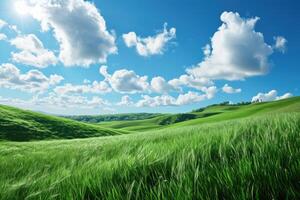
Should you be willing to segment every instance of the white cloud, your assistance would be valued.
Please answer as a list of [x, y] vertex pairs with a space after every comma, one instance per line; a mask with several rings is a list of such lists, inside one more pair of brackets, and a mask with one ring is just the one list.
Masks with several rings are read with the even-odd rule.
[[97, 108], [110, 105], [110, 103], [105, 100], [101, 98], [96, 96], [89, 98], [85, 96], [77, 95], [59, 95], [55, 93], [51, 93], [47, 96], [43, 97], [36, 97], [31, 100], [32, 103], [36, 105], [48, 105], [57, 106], [63, 108], [67, 107], [70, 108], [79, 108], [77, 107], [84, 108]]
[[213, 82], [209, 79], [205, 77], [196, 77], [192, 75], [188, 75], [184, 74], [185, 75], [182, 75], [178, 78], [173, 79], [169, 81], [169, 84], [175, 88], [179, 88], [182, 86], [186, 86], [197, 89], [201, 91], [202, 91], [202, 89], [208, 86], [214, 85], [213, 84]]
[[54, 35], [60, 46], [60, 50], [59, 59], [67, 66], [88, 66], [94, 63], [101, 63], [105, 62], [109, 54], [117, 53], [117, 48], [115, 44], [115, 36], [107, 30], [106, 23], [103, 17], [97, 9], [94, 4], [88, 1], [80, 0], [57, 0], [53, 1], [45, 0], [26, 0], [27, 7], [26, 11], [41, 23], [42, 30], [47, 31], [53, 28]]
[[207, 44], [201, 49], [203, 50], [203, 54], [207, 57], [211, 55], [211, 46], [208, 44]]
[[255, 24], [259, 19], [258, 17], [247, 19], [241, 18], [238, 13], [228, 12], [223, 12], [220, 18], [223, 23], [215, 33], [211, 39], [211, 44], [204, 48], [205, 59], [195, 67], [187, 70], [187, 73], [196, 77], [204, 77], [212, 79], [240, 80], [250, 76], [263, 75], [269, 70], [269, 64], [268, 57], [274, 52], [271, 46], [265, 43], [263, 34], [255, 31]]
[[95, 81], [91, 84], [75, 85], [68, 83], [62, 86], [56, 86], [58, 87], [54, 88], [54, 92], [55, 92], [62, 95], [65, 94], [82, 94], [87, 93], [98, 94], [102, 94], [107, 93], [112, 91], [108, 84], [106, 82], [102, 81], [99, 82]]
[[278, 37], [274, 37], [275, 42], [274, 49], [275, 49], [283, 53], [286, 51], [286, 46], [288, 41], [287, 40], [287, 39], [281, 36], [276, 36]]
[[77, 95], [68, 96], [66, 95], [59, 96], [51, 92], [49, 95], [41, 97], [42, 96], [35, 96], [31, 99], [9, 98], [0, 96], [0, 104], [10, 105], [13, 106], [23, 108], [27, 110], [29, 109], [49, 113], [50, 110], [52, 114], [68, 115], [72, 115], [76, 114], [83, 115], [87, 113], [99, 114], [100, 113], [112, 113], [112, 111], [115, 111], [107, 101], [100, 98], [96, 96], [89, 98], [83, 96]]
[[1, 33], [0, 34], [0, 41], [3, 40], [7, 40], [7, 36], [5, 34]]
[[284, 99], [289, 98], [293, 96], [291, 93], [285, 93], [284, 95], [280, 96], [278, 96], [278, 92], [276, 90], [272, 90], [266, 93], [259, 93], [255, 96], [252, 98], [252, 102], [257, 102], [257, 101], [261, 102], [272, 101]]
[[289, 98], [293, 97], [293, 94], [291, 93], [285, 93], [284, 95], [276, 97], [276, 100], [280, 100]]
[[54, 65], [57, 63], [57, 59], [53, 52], [47, 49], [45, 49], [43, 43], [33, 34], [23, 36], [19, 36], [11, 40], [10, 43], [20, 50], [20, 52], [15, 53], [14, 51], [12, 54], [12, 60], [18, 63], [21, 63], [27, 65], [33, 66], [39, 68], [44, 68], [50, 65]]
[[127, 47], [135, 47], [138, 54], [142, 56], [148, 56], [160, 54], [164, 54], [165, 48], [168, 42], [176, 37], [176, 29], [174, 28], [167, 30], [167, 23], [164, 23], [164, 28], [162, 32], [160, 32], [154, 36], [149, 36], [145, 38], [140, 37], [134, 32], [130, 32], [126, 34], [123, 34], [123, 39]]
[[149, 107], [170, 106], [178, 106], [190, 104], [194, 103], [213, 98], [217, 91], [217, 88], [214, 86], [205, 89], [205, 94], [198, 94], [200, 93], [190, 91], [184, 94], [180, 94], [177, 98], [175, 98], [169, 95], [164, 95], [152, 97], [148, 95], [142, 95], [142, 99], [137, 102], [136, 105], [138, 107]]
[[152, 78], [151, 83], [151, 90], [157, 93], [163, 93], [165, 94], [173, 90], [176, 90], [176, 88], [168, 82], [166, 82], [166, 81], [163, 77], [159, 76]]
[[117, 104], [117, 105], [122, 106], [128, 106], [133, 105], [133, 101], [132, 100], [128, 95], [125, 95], [121, 97], [121, 101], [118, 103]]
[[9, 24], [5, 21], [1, 19], [0, 20], [0, 30], [5, 27], [7, 27], [11, 30], [18, 34], [20, 34], [20, 32], [17, 27], [16, 25], [11, 25]]
[[176, 105], [176, 99], [173, 97], [169, 95], [165, 95], [152, 97], [148, 95], [142, 95], [142, 99], [137, 102], [136, 105], [138, 107], [151, 107], [168, 106], [172, 106]]
[[207, 99], [211, 99], [215, 96], [218, 91], [218, 90], [216, 86], [209, 86], [211, 87], [206, 87], [202, 88], [202, 91], [205, 92], [206, 97]]
[[181, 94], [177, 97], [176, 104], [177, 105], [183, 105], [199, 102], [204, 100], [208, 97], [204, 94], [200, 95], [199, 93], [189, 91], [189, 92], [185, 94]]
[[107, 81], [114, 90], [114, 91], [122, 93], [130, 93], [145, 92], [149, 90], [149, 84], [147, 81], [148, 77], [146, 76], [141, 76], [137, 75], [134, 71], [126, 70], [128, 69], [123, 69], [115, 71], [112, 75], [107, 72], [107, 66], [101, 66], [99, 70], [100, 74], [101, 74], [105, 77], [105, 81]]
[[227, 84], [226, 84], [222, 87], [222, 91], [229, 94], [239, 93], [243, 90], [239, 88], [236, 89], [232, 87]]
[[7, 22], [1, 19], [0, 20], [0, 29], [1, 29], [8, 24], [7, 23]]
[[[0, 30], [7, 25], [7, 22], [1, 19], [0, 20]], [[7, 40], [7, 35], [3, 34], [5, 33], [0, 33], [0, 41], [3, 40]]]
[[48, 77], [46, 76], [41, 72], [37, 70], [31, 70], [26, 73], [22, 74], [19, 69], [15, 66], [7, 63], [8, 64], [4, 64], [0, 65], [0, 87], [4, 88], [15, 89], [27, 92], [35, 93], [36, 92], [43, 92], [49, 88], [51, 86], [55, 85], [59, 83], [63, 80], [63, 77], [55, 74]]

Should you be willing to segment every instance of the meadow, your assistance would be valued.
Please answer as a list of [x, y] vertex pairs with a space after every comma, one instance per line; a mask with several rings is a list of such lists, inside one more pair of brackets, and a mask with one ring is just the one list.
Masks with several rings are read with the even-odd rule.
[[[0, 199], [152, 199], [300, 199], [300, 128], [299, 97], [281, 101], [243, 106], [233, 109], [228, 106], [216, 106], [205, 109], [202, 114], [218, 110], [219, 114], [201, 117], [167, 125], [157, 125], [158, 127], [144, 131], [121, 132], [108, 136], [79, 139], [48, 139], [33, 137], [31, 141], [16, 142], [4, 137], [0, 143]], [[136, 126], [141, 128], [146, 120], [154, 120], [154, 118], [136, 121]], [[98, 126], [102, 128], [101, 124], [88, 124], [72, 121], [72, 123], [88, 126]], [[107, 123], [106, 130], [120, 121]], [[22, 119], [25, 120], [24, 115], [28, 116], [27, 111], [23, 111]]]

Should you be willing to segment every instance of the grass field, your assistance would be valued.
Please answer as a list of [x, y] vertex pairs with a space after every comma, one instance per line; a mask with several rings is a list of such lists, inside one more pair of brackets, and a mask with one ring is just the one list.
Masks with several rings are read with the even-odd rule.
[[153, 129], [161, 129], [173, 127], [180, 127], [190, 125], [197, 125], [205, 123], [212, 123], [234, 119], [243, 118], [251, 116], [257, 116], [268, 113], [281, 113], [296, 112], [300, 112], [300, 97], [292, 98], [274, 102], [270, 102], [254, 104], [237, 106], [238, 105], [232, 105], [212, 106], [205, 108], [200, 112], [195, 112], [189, 113], [195, 115], [196, 119], [192, 119], [184, 121], [177, 123], [173, 123], [165, 125], [159, 123], [167, 118], [176, 117], [176, 115], [169, 115], [167, 114], [158, 116], [150, 119], [129, 121], [116, 121], [99, 123], [101, 127], [114, 128], [114, 129], [132, 131], [139, 131], [137, 132]]
[[[119, 131], [117, 135], [82, 139], [62, 140], [49, 140], [22, 142], [0, 141], [0, 199], [151, 199], [300, 199], [300, 112], [300, 98], [294, 98], [281, 101], [243, 106], [234, 108], [217, 106], [208, 108], [201, 113], [218, 111], [222, 113], [171, 124], [161, 130], [151, 129], [147, 131], [123, 134]], [[101, 127], [101, 123], [96, 125], [76, 122], [82, 125]], [[143, 120], [137, 122], [136, 126], [147, 126]], [[21, 116], [29, 113], [15, 110]], [[11, 110], [11, 107], [2, 107], [3, 110]], [[61, 118], [49, 117], [53, 120], [61, 120]], [[67, 120], [68, 124], [75, 121]], [[1, 123], [2, 133], [4, 129]], [[15, 115], [14, 120], [18, 121]]]
[[114, 135], [125, 133], [125, 131], [115, 130], [108, 128], [104, 128], [96, 125], [74, 121], [69, 119], [51, 116], [34, 112], [22, 110], [7, 106], [0, 105], [0, 140], [25, 141], [33, 140], [54, 139], [64, 139], [81, 138], [101, 136]]

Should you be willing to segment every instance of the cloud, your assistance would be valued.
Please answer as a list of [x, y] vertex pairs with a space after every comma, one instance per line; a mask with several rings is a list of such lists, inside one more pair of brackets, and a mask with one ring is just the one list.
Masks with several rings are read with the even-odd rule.
[[203, 54], [207, 57], [211, 55], [211, 46], [208, 44], [207, 44], [201, 49], [203, 50]]
[[80, 0], [59, 0], [53, 1], [39, 0], [26, 0], [27, 8], [28, 13], [41, 23], [42, 30], [45, 31], [52, 29], [54, 33], [54, 36], [59, 43], [60, 47], [59, 59], [67, 66], [88, 66], [95, 63], [105, 63], [108, 55], [117, 53], [117, 48], [115, 44], [115, 35], [107, 30], [106, 23], [99, 10], [98, 11], [94, 4], [88, 1]]
[[31, 102], [35, 105], [50, 105], [59, 107], [64, 108], [79, 108], [77, 107], [84, 108], [101, 108], [101, 107], [110, 105], [110, 103], [103, 99], [99, 97], [95, 96], [89, 98], [85, 96], [77, 95], [64, 95], [66, 94], [59, 95], [55, 93], [51, 93], [47, 96], [41, 97], [36, 97], [31, 100]]
[[276, 90], [272, 90], [266, 93], [259, 93], [255, 96], [252, 98], [252, 102], [256, 102], [258, 101], [260, 102], [273, 101], [289, 98], [293, 96], [291, 93], [285, 93], [284, 95], [280, 96], [278, 96], [278, 92]]
[[229, 94], [239, 93], [243, 90], [239, 88], [236, 89], [232, 87], [227, 84], [226, 84], [222, 87], [222, 91]]
[[173, 97], [169, 95], [165, 95], [152, 97], [148, 95], [142, 95], [142, 99], [137, 102], [136, 105], [138, 107], [151, 107], [168, 106], [174, 106], [176, 103], [176, 99]]
[[0, 34], [0, 41], [3, 40], [7, 40], [7, 36], [5, 34], [1, 33]]
[[134, 32], [130, 32], [126, 34], [123, 34], [123, 39], [127, 47], [135, 47], [138, 54], [142, 56], [148, 56], [160, 54], [164, 54], [165, 48], [168, 42], [173, 39], [176, 38], [176, 29], [174, 28], [167, 30], [167, 23], [165, 23], [162, 32], [160, 32], [154, 36], [149, 36], [145, 38], [140, 37]]
[[8, 24], [7, 23], [7, 22], [1, 19], [0, 20], [0, 29], [1, 29]]
[[228, 12], [223, 12], [220, 18], [223, 23], [214, 34], [211, 40], [211, 44], [205, 46], [204, 49], [205, 59], [196, 66], [187, 70], [187, 73], [196, 77], [204, 77], [212, 79], [240, 80], [252, 76], [262, 75], [268, 72], [269, 65], [268, 57], [274, 52], [271, 46], [265, 43], [263, 34], [255, 31], [255, 24], [259, 19], [258, 17], [247, 19], [241, 18], [238, 13]]
[[27, 65], [33, 66], [39, 68], [44, 68], [50, 65], [54, 65], [57, 63], [57, 59], [53, 52], [47, 49], [45, 49], [43, 43], [33, 34], [23, 36], [19, 36], [11, 40], [10, 41], [11, 45], [13, 45], [18, 49], [21, 51], [16, 53], [12, 51], [12, 60], [18, 63], [21, 63]]
[[107, 81], [113, 89], [114, 91], [122, 93], [131, 93], [145, 92], [149, 90], [149, 84], [147, 81], [148, 77], [146, 76], [141, 76], [137, 75], [134, 71], [126, 70], [128, 69], [123, 69], [115, 71], [112, 75], [107, 72], [107, 66], [101, 66], [99, 70], [100, 74], [101, 74], [105, 77], [105, 81]]
[[5, 27], [9, 27], [7, 28], [13, 31], [18, 34], [20, 34], [20, 32], [17, 27], [16, 25], [11, 25], [9, 24], [5, 21], [1, 19], [0, 20], [0, 30]]
[[138, 101], [135, 105], [138, 107], [149, 107], [170, 106], [178, 106], [190, 104], [194, 103], [213, 98], [217, 91], [217, 87], [213, 86], [205, 89], [206, 93], [204, 94], [198, 94], [200, 93], [190, 91], [184, 94], [178, 94], [180, 95], [176, 98], [175, 98], [169, 95], [164, 95], [152, 97], [148, 95], [142, 95], [142, 99]]
[[173, 79], [169, 81], [169, 84], [175, 88], [181, 88], [181, 86], [186, 86], [197, 89], [201, 91], [202, 91], [202, 89], [208, 86], [210, 86], [214, 84], [211, 80], [205, 77], [196, 77], [192, 75], [188, 75], [184, 74], [185, 75], [182, 75], [178, 78]]
[[273, 47], [275, 49], [283, 53], [285, 53], [287, 44], [287, 41], [288, 43], [287, 39], [281, 36], [276, 36], [278, 37], [274, 37], [275, 43]]
[[39, 92], [39, 93], [43, 92], [49, 88], [49, 87], [57, 84], [61, 82], [64, 78], [61, 76], [55, 74], [51, 75], [48, 77], [46, 76], [41, 72], [37, 70], [31, 70], [26, 73], [22, 74], [18, 68], [11, 64], [8, 63], [0, 65], [0, 87], [4, 88], [15, 89], [27, 92], [34, 93]]
[[116, 104], [119, 106], [128, 106], [133, 105], [132, 99], [127, 95], [121, 97], [121, 101]]
[[99, 82], [95, 81], [92, 84], [86, 83], [82, 85], [75, 85], [68, 83], [62, 86], [56, 86], [58, 87], [54, 88], [54, 92], [57, 92], [55, 93], [63, 95], [66, 94], [82, 94], [86, 93], [97, 94], [102, 94], [111, 92], [112, 90], [106, 82], [102, 81]]
[[154, 92], [159, 93], [163, 93], [165, 94], [171, 91], [176, 90], [176, 89], [173, 85], [168, 82], [166, 82], [166, 81], [163, 77], [159, 76], [152, 78], [151, 83], [151, 90]]

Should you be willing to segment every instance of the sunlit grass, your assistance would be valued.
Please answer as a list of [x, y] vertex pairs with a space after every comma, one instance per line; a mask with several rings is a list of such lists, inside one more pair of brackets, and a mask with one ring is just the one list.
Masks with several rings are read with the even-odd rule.
[[300, 114], [277, 114], [203, 125], [172, 128], [164, 130], [125, 135], [97, 138], [17, 143], [18, 142], [0, 142], [0, 199], [214, 199], [218, 198], [233, 199], [249, 199], [253, 198], [266, 199], [296, 199], [300, 197]]

